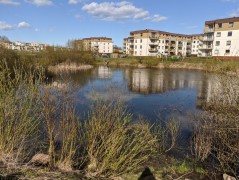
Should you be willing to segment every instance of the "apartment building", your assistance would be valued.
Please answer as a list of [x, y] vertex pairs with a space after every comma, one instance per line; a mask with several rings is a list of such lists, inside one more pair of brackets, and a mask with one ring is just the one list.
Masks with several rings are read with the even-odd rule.
[[112, 38], [102, 37], [91, 37], [89, 38], [84, 38], [76, 41], [78, 44], [78, 46], [82, 45], [85, 50], [89, 50], [95, 53], [104, 54], [108, 54], [113, 53], [113, 45]]
[[41, 51], [45, 49], [47, 49], [45, 48], [50, 45], [46, 44], [39, 43], [31, 42], [33, 43], [20, 42], [16, 41], [18, 42], [12, 42], [8, 41], [10, 42], [1, 42], [0, 44], [6, 48], [9, 49], [19, 51], [37, 51], [35, 52]]
[[205, 22], [203, 41], [203, 44], [200, 49], [200, 56], [206, 57], [210, 56], [217, 57], [235, 57], [239, 56], [239, 17], [231, 17], [233, 18], [219, 19]]
[[150, 30], [146, 29], [147, 30], [142, 30], [130, 32], [130, 36], [129, 37], [124, 39], [123, 46], [124, 53], [128, 55], [135, 56], [155, 56], [159, 53], [166, 55], [174, 56], [175, 55], [182, 56], [186, 56], [191, 55], [192, 51], [192, 38], [194, 38], [196, 43], [194, 49], [196, 55], [198, 52], [199, 37], [203, 35], [190, 35], [178, 34], [161, 31], [154, 30]]
[[192, 39], [191, 54], [193, 56], [199, 56], [200, 54], [200, 49], [203, 43], [202, 41], [203, 37], [203, 34], [194, 34], [196, 35], [192, 35]]

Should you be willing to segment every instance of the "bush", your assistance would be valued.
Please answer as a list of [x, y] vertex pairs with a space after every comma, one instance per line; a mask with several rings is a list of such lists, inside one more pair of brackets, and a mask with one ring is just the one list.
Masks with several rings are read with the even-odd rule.
[[104, 177], [116, 176], [132, 171], [138, 168], [140, 164], [144, 163], [151, 156], [156, 152], [156, 138], [150, 131], [150, 127], [148, 123], [142, 122], [135, 124], [131, 123], [131, 115], [126, 112], [124, 107], [120, 102], [115, 103], [111, 103], [107, 104], [102, 102], [98, 102], [94, 108], [90, 112], [89, 119], [86, 121], [85, 126], [86, 148], [87, 148], [89, 164], [88, 166], [88, 170], [93, 173], [94, 176], [106, 176]]
[[0, 161], [4, 161], [8, 164], [11, 163], [15, 164], [21, 159], [28, 158], [29, 152], [30, 154], [34, 150], [31, 146], [37, 137], [37, 133], [38, 129], [40, 113], [38, 106], [40, 102], [40, 98], [39, 93], [40, 87], [43, 77], [42, 72], [33, 70], [26, 73], [24, 69], [17, 67], [13, 67], [13, 71], [8, 68], [6, 61], [0, 61], [0, 125]]

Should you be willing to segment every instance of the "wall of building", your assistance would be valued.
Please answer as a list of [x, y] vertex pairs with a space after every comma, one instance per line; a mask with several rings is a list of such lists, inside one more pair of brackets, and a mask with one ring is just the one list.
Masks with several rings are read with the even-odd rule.
[[[213, 45], [212, 56], [239, 56], [239, 30], [230, 30], [226, 31], [218, 31], [214, 33], [214, 40]], [[228, 36], [228, 32], [232, 32], [232, 36]], [[216, 43], [220, 42], [220, 44], [219, 45]], [[220, 33], [220, 37], [219, 35]], [[229, 43], [230, 41], [230, 45]]]

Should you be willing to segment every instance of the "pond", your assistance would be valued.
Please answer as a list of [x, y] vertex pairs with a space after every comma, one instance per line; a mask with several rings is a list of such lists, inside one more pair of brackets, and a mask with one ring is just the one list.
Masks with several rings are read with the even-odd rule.
[[116, 68], [103, 66], [99, 66], [89, 70], [72, 72], [58, 75], [57, 80], [59, 87], [67, 87], [72, 86], [77, 98], [77, 108], [82, 116], [85, 115], [91, 103], [98, 98], [109, 99], [120, 98], [127, 106], [127, 110], [132, 114], [134, 119], [141, 117], [153, 123], [159, 121], [167, 121], [173, 118], [180, 121], [183, 139], [189, 138], [192, 130], [191, 125], [190, 114], [202, 111], [203, 104], [215, 96], [213, 89], [215, 81], [215, 75], [206, 73], [202, 71], [193, 70], [171, 69], [133, 68], [132, 67]]

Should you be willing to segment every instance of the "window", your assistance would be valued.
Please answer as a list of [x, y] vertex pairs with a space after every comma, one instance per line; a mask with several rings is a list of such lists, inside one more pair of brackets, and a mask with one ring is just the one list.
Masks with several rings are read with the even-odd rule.
[[229, 22], [229, 27], [233, 27], [234, 26], [234, 22]]
[[140, 45], [140, 49], [142, 49], [142, 45]]
[[137, 43], [137, 40], [135, 40], [135, 43]]
[[159, 39], [159, 44], [161, 42]]
[[217, 32], [216, 37], [221, 37], [221, 32]]
[[216, 41], [216, 46], [220, 46], [220, 41]]
[[160, 49], [160, 46], [158, 46], [158, 49]]
[[228, 36], [232, 36], [232, 31], [229, 31], [228, 34]]
[[162, 46], [162, 49], [164, 49], [164, 46]]
[[140, 34], [142, 38], [143, 34], [143, 33]]
[[230, 50], [226, 50], [225, 53], [225, 54], [229, 54], [230, 52]]
[[196, 41], [193, 42], [196, 43]]
[[135, 51], [135, 55], [137, 55], [137, 51]]
[[142, 43], [142, 39], [140, 39], [140, 43]]
[[227, 41], [226, 44], [228, 46], [232, 45], [231, 44], [231, 41]]
[[162, 40], [162, 43], [164, 43], [164, 40]]
[[218, 26], [218, 28], [222, 28], [222, 23], [219, 23]]
[[219, 52], [219, 50], [217, 49], [213, 52], [216, 54], [220, 53]]
[[135, 45], [135, 49], [137, 49], [137, 45]]

